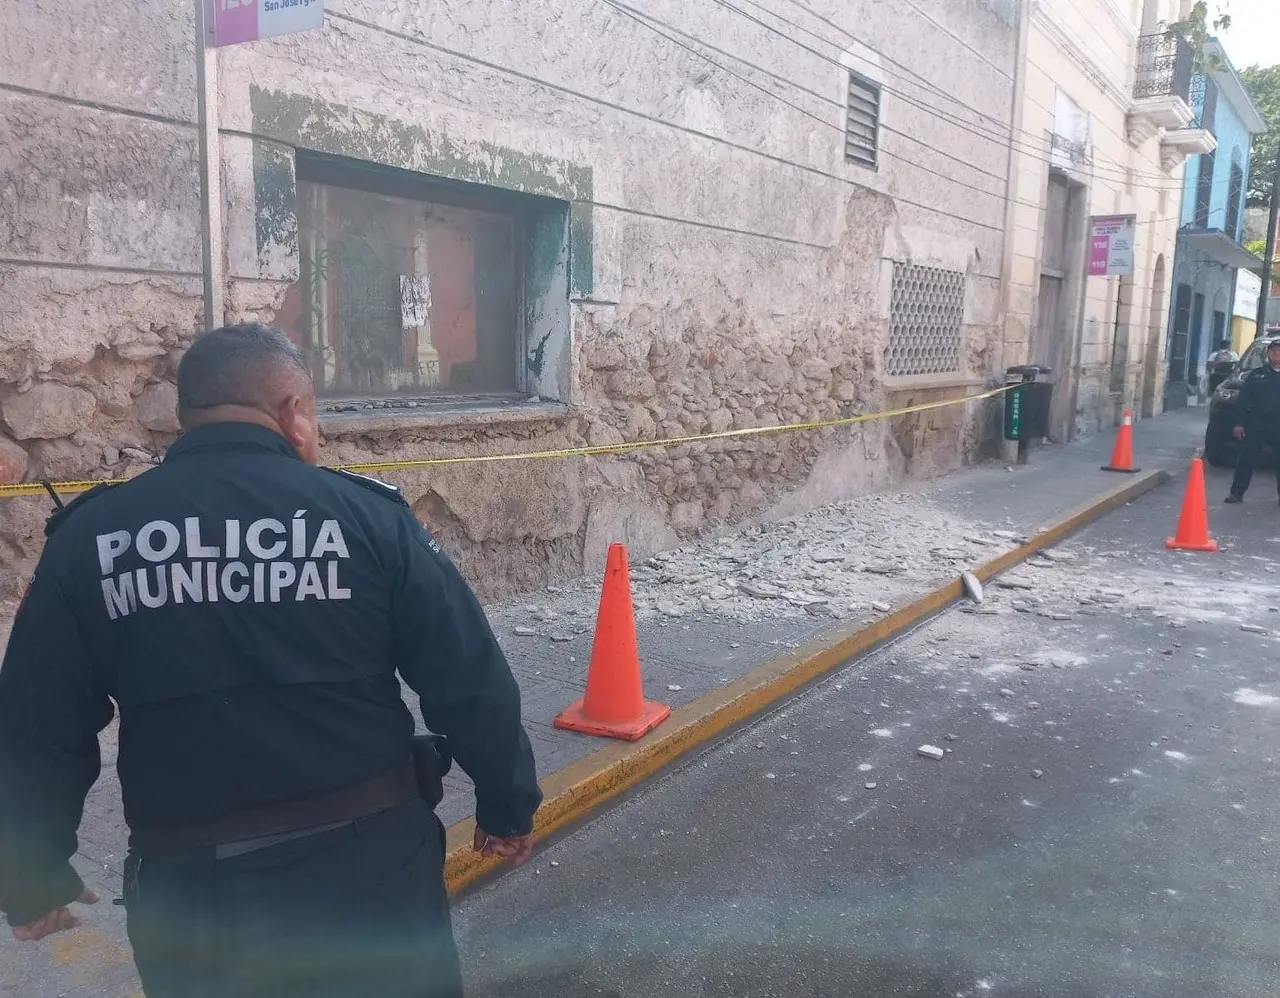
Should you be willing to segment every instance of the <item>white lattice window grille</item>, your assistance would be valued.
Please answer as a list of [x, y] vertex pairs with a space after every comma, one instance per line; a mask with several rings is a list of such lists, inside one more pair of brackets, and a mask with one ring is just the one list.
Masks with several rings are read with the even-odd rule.
[[886, 375], [906, 377], [959, 373], [964, 309], [965, 277], [963, 273], [944, 269], [894, 262], [889, 337], [885, 358]]

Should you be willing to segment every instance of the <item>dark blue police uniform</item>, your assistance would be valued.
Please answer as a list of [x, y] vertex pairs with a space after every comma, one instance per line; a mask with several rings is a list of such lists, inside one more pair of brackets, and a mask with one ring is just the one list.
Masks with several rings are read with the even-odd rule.
[[1230, 493], [1235, 498], [1243, 497], [1251, 482], [1255, 467], [1264, 446], [1269, 447], [1277, 457], [1277, 484], [1280, 489], [1280, 373], [1266, 363], [1245, 375], [1237, 405], [1237, 423], [1245, 429], [1245, 435], [1240, 447]]
[[475, 782], [478, 824], [493, 836], [527, 834], [540, 797], [514, 679], [474, 595], [392, 486], [307, 465], [278, 434], [249, 423], [218, 423], [195, 429], [174, 443], [162, 465], [125, 484], [89, 492], [50, 519], [46, 548], [16, 618], [0, 677], [0, 907], [15, 926], [75, 899], [82, 885], [69, 864], [86, 793], [99, 775], [98, 733], [120, 712], [118, 770], [132, 845], [126, 887], [130, 935], [148, 998], [179, 996], [451, 996], [461, 992], [442, 877], [443, 829], [417, 791], [409, 763], [414, 724], [402, 698], [396, 670], [419, 696], [427, 727], [448, 737], [454, 757]]

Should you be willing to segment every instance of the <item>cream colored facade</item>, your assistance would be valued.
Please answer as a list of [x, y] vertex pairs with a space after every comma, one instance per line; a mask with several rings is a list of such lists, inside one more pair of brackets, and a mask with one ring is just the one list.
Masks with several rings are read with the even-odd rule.
[[[1056, 383], [1049, 436], [1060, 440], [1114, 426], [1125, 407], [1145, 416], [1160, 411], [1169, 297], [1184, 159], [1213, 148], [1213, 137], [1193, 124], [1184, 86], [1190, 81], [1190, 50], [1163, 36], [1163, 24], [1183, 16], [1181, 0], [1030, 0], [1023, 26], [1025, 55], [1016, 99], [1013, 197], [1009, 203], [1006, 364], [1033, 362], [1051, 366]], [[1090, 216], [1136, 215], [1133, 272], [1123, 277], [1086, 277]]]

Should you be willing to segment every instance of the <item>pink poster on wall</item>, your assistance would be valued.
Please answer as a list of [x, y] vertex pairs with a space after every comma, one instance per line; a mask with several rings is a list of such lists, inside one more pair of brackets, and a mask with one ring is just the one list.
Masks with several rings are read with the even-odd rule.
[[1136, 215], [1091, 216], [1090, 223], [1088, 267], [1088, 276], [1118, 276], [1132, 273], [1134, 264], [1134, 246], [1136, 223]]

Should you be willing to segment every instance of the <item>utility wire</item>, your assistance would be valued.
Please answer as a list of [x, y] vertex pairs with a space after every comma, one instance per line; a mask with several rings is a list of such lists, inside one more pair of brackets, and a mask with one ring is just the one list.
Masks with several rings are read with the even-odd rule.
[[[814, 11], [799, 0], [785, 0], [794, 6], [805, 11], [818, 20], [839, 32], [851, 41], [868, 48], [883, 60], [897, 67], [918, 86], [933, 91], [936, 95], [941, 96], [982, 117], [988, 118], [994, 125], [1003, 127], [1003, 123], [998, 119], [974, 107], [947, 93], [908, 67], [875, 49], [871, 49], [859, 38], [837, 23]], [[790, 20], [764, 7], [755, 0], [739, 0], [807, 33], [828, 45], [839, 48], [839, 44]], [[1038, 143], [1041, 137], [1035, 133], [1022, 129], [1010, 129], [1028, 137], [1029, 141]], [[1166, 174], [1147, 172], [1142, 175], [1161, 182], [1171, 179]], [[1119, 160], [1107, 159], [1122, 171], [1130, 169]], [[997, 141], [1004, 141], [1004, 135], [993, 135]], [[983, 127], [975, 123], [968, 123], [976, 128]], [[938, 109], [939, 114], [951, 114]], [[777, 32], [785, 37], [785, 32]], [[979, 133], [989, 135], [989, 131]], [[1118, 137], [1123, 137], [1111, 130]], [[813, 53], [821, 57], [821, 53]]]
[[[617, 0], [599, 0], [601, 2], [643, 25], [675, 45], [697, 56], [709, 64], [822, 125], [844, 133], [844, 127], [813, 114], [760, 84], [741, 75], [680, 40], [669, 36], [656, 25], [663, 23], [635, 11]], [[953, 183], [1002, 200], [1005, 195], [993, 192], [903, 158], [881, 149], [881, 153], [909, 163], [917, 168]], [[1014, 203], [1040, 211], [1045, 207], [1039, 203], [1017, 198], [1010, 198]], [[1181, 216], [1170, 216], [1166, 218], [1153, 220], [1150, 224], [1176, 220]], [[844, 177], [829, 174], [836, 179], [860, 186]]]
[[[863, 190], [868, 188], [847, 177], [781, 156], [762, 149], [686, 126], [644, 111], [578, 91], [572, 88], [432, 42], [421, 36], [399, 31], [343, 13], [332, 11], [327, 16], [376, 33], [383, 34], [523, 80], [548, 90], [562, 93], [658, 124], [820, 177]], [[633, 215], [824, 250], [835, 248], [833, 244], [825, 244], [755, 231], [738, 229], [698, 220], [650, 212], [609, 203], [583, 198], [577, 202]], [[992, 231], [1002, 231], [1003, 227], [954, 213], [934, 205], [924, 204], [895, 193], [896, 201]], [[1041, 211], [1043, 205], [1014, 199], [1018, 203]], [[1177, 216], [1153, 220], [1152, 224], [1174, 220]], [[688, 50], [705, 61], [705, 55], [693, 49]], [[648, 28], [655, 29], [642, 20], [632, 17]], [[600, 1], [612, 6], [608, 0]], [[658, 31], [663, 38], [669, 37]]]
[[[994, 130], [978, 123], [964, 120], [944, 108], [921, 102], [918, 97], [882, 83], [876, 85], [882, 90], [963, 130], [998, 143], [1007, 144], [1017, 151], [1045, 162], [1053, 162], [1044, 157], [1040, 137], [1021, 129], [1011, 129], [1007, 132]], [[623, 4], [613, 4], [627, 8], [631, 14], [643, 16], [682, 36], [815, 97], [843, 109], [842, 103], [797, 84], [741, 57], [717, 47], [649, 14]], [[844, 72], [848, 72], [850, 67], [755, 17], [726, 0], [711, 0], [716, 4], [741, 16]], [[1114, 166], [1095, 166], [1095, 173], [1104, 172], [1126, 182], [1131, 174], [1157, 182], [1147, 185], [1153, 189], [1180, 190], [1180, 185], [1168, 183], [1171, 179], [1167, 174], [1133, 170], [1116, 160], [1108, 159]], [[942, 96], [979, 115], [997, 120], [926, 83], [916, 85], [933, 89], [937, 95]], [[765, 11], [781, 20], [813, 35], [832, 47], [841, 48], [839, 44], [770, 11]], [[854, 36], [838, 26], [815, 14], [820, 19], [841, 31], [851, 40], [863, 44]], [[1035, 145], [1031, 147], [1015, 137], [1015, 133], [1026, 134]], [[897, 66], [902, 65], [873, 49], [876, 55]], [[980, 172], [986, 172], [982, 168], [963, 160], [958, 161]], [[910, 76], [919, 77], [913, 71], [905, 70]], [[758, 9], [765, 10], [758, 4], [752, 4]], [[882, 124], [886, 130], [896, 131]]]

